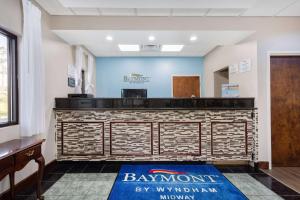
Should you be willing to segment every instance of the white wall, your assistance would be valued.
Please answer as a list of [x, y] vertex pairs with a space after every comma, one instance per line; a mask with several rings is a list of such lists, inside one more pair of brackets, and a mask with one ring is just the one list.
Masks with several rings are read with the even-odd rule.
[[[257, 32], [252, 36], [245, 40], [245, 41], [242, 45], [246, 44], [251, 45], [247, 51], [247, 49], [236, 51], [232, 51], [231, 47], [222, 47], [216, 49], [206, 56], [205, 60], [206, 82], [207, 89], [206, 94], [212, 97], [213, 85], [213, 80], [210, 80], [213, 75], [213, 71], [218, 68], [218, 64], [223, 66], [228, 64], [228, 60], [232, 56], [248, 55], [253, 53], [255, 45], [253, 41], [257, 41], [257, 72], [248, 77], [240, 77], [244, 85], [250, 83], [248, 87], [243, 88], [252, 96], [257, 92], [256, 96], [256, 105], [258, 109], [258, 138], [259, 142], [258, 157], [258, 161], [269, 161], [271, 164], [271, 134], [270, 91], [270, 75], [269, 62], [270, 60], [269, 55], [273, 52], [279, 53], [281, 52], [287, 55], [300, 54], [300, 17], [298, 23], [293, 19], [286, 18], [286, 22], [281, 24], [269, 24], [264, 27], [257, 25]], [[252, 83], [254, 78], [256, 79], [256, 83]], [[240, 44], [232, 48], [238, 48]]]
[[215, 49], [211, 52], [205, 56], [204, 61], [205, 70], [205, 75], [206, 97], [214, 97], [214, 72], [233, 64], [239, 64], [239, 62], [245, 59], [251, 59], [251, 71], [242, 73], [229, 74], [229, 83], [234, 83], [239, 84], [240, 93], [240, 97], [257, 97], [257, 42], [247, 42], [241, 44], [229, 46], [219, 47]]
[[67, 86], [67, 82], [68, 74], [68, 64], [74, 64], [73, 49], [72, 47], [64, 42], [51, 32], [48, 23], [49, 19], [49, 15], [44, 12], [43, 15], [43, 46], [46, 69], [46, 129], [47, 127], [46, 140], [43, 153], [47, 163], [54, 160], [56, 152], [55, 139], [55, 131], [54, 114], [53, 109], [55, 106], [55, 97], [67, 97], [67, 93], [74, 93], [74, 89]]
[[275, 31], [273, 32], [271, 28], [266, 37], [266, 35], [259, 37], [258, 50], [258, 98], [259, 120], [259, 142], [260, 140], [259, 152], [263, 152], [263, 157], [261, 157], [262, 160], [266, 160], [271, 162], [271, 115], [270, 108], [271, 104], [270, 99], [270, 81], [269, 60], [270, 62], [269, 55], [270, 53], [275, 52], [280, 53], [278, 52], [286, 53], [291, 55], [295, 53], [300, 54], [300, 21], [297, 27], [296, 25], [297, 30], [292, 31], [283, 27], [281, 31]]
[[258, 65], [257, 74], [257, 97], [258, 119], [258, 131], [259, 149], [258, 149], [260, 161], [269, 161], [271, 165], [272, 154], [271, 156], [271, 114], [270, 109], [271, 105], [270, 98], [270, 72], [269, 65], [270, 59], [269, 54], [276, 52], [277, 54], [281, 52], [287, 55], [292, 55], [296, 54], [300, 55], [300, 17], [297, 17], [298, 21], [296, 20], [290, 20], [286, 17], [286, 21], [279, 24], [268, 24], [263, 27], [259, 27], [257, 33], [246, 40], [248, 41], [257, 40], [257, 67]]
[[0, 27], [4, 28], [9, 31], [15, 34], [20, 35], [21, 35], [22, 29], [22, 18], [21, 5], [19, 0], [0, 0]]
[[[74, 92], [74, 89], [67, 86], [67, 76], [68, 64], [73, 64], [74, 62], [72, 47], [64, 42], [51, 32], [48, 25], [49, 21], [49, 15], [43, 11], [42, 21], [43, 47], [45, 61], [46, 73], [46, 120], [47, 132], [45, 135], [46, 141], [43, 145], [43, 154], [47, 164], [55, 159], [56, 150], [55, 141], [54, 118], [53, 110], [54, 106], [54, 97], [66, 97], [68, 93]], [[0, 0], [0, 26], [21, 36], [22, 24], [22, 19], [21, 0]], [[19, 125], [4, 128], [0, 128], [0, 142], [4, 142], [12, 139], [19, 138]], [[16, 181], [18, 182], [33, 173], [37, 168], [37, 164], [31, 162], [22, 170], [16, 174]], [[0, 183], [0, 193], [8, 189], [8, 178], [4, 178]]]

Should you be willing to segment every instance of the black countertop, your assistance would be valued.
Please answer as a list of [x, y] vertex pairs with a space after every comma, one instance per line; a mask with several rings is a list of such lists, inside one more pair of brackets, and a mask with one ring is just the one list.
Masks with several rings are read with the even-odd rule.
[[177, 110], [181, 109], [186, 110], [217, 109], [222, 110], [228, 110], [232, 109], [236, 110], [241, 109], [254, 109], [254, 98], [55, 98], [55, 110], [95, 110], [126, 109], [130, 109], [134, 110], [137, 109], [144, 110], [142, 109], [167, 110]]

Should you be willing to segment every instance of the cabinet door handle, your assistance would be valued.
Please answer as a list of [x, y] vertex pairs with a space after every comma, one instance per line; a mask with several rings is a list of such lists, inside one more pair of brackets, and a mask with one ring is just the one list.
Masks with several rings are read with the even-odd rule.
[[32, 151], [28, 151], [27, 153], [24, 154], [29, 157], [33, 155], [34, 154], [34, 150], [30, 150]]

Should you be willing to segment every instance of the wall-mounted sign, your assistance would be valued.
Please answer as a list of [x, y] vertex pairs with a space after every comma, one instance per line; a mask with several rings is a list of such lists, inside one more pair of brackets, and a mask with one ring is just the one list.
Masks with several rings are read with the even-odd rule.
[[74, 65], [70, 64], [68, 66], [68, 86], [71, 87], [75, 87], [75, 84], [76, 80], [75, 82], [76, 73], [76, 69]]
[[222, 84], [222, 97], [239, 97], [239, 85], [237, 84]]
[[239, 65], [239, 70], [241, 73], [251, 71], [251, 59], [244, 59], [246, 60], [242, 60]]
[[238, 64], [233, 64], [229, 66], [229, 73], [231, 74], [238, 73], [239, 69], [239, 68]]
[[73, 78], [68, 77], [68, 86], [71, 87], [75, 87], [75, 79]]
[[151, 77], [147, 77], [141, 74], [135, 73], [133, 73], [129, 75], [125, 75], [123, 79], [124, 82], [135, 83], [143, 83], [148, 82], [150, 81]]
[[76, 74], [76, 69], [74, 65], [70, 64], [68, 66], [68, 77], [73, 78], [75, 78]]

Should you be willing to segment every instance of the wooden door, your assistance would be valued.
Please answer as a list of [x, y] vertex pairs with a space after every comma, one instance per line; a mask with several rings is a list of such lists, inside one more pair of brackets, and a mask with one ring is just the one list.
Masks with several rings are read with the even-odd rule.
[[184, 98], [182, 97], [187, 97], [189, 98], [193, 96], [198, 97], [200, 97], [200, 77], [198, 76], [173, 76], [173, 97], [179, 97]]
[[272, 166], [300, 166], [300, 56], [277, 56], [275, 57], [271, 57], [271, 121], [272, 143]]

